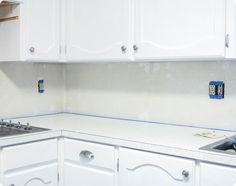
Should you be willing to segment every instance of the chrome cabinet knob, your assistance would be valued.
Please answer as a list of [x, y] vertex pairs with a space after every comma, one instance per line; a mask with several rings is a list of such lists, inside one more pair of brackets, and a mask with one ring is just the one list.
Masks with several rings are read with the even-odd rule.
[[80, 156], [85, 159], [90, 160], [90, 161], [94, 159], [94, 154], [92, 152], [88, 151], [84, 150], [86, 151], [81, 151]]
[[138, 48], [139, 49], [137, 45], [133, 45], [133, 48], [134, 52], [138, 52]]
[[125, 46], [122, 46], [121, 49], [122, 53], [126, 53], [127, 49]]
[[189, 176], [189, 171], [185, 170], [184, 171], [183, 169], [182, 174], [184, 177], [184, 178], [188, 178]]
[[34, 47], [30, 47], [29, 51], [31, 51], [29, 52], [33, 54], [35, 52], [35, 48]]

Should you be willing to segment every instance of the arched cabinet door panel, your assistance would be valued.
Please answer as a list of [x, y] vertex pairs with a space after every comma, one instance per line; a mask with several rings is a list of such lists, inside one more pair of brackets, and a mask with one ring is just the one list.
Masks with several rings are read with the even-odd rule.
[[135, 59], [163, 59], [186, 58], [192, 58], [196, 59], [200, 58], [217, 57], [225, 57], [225, 35], [226, 37], [225, 28], [225, 20], [226, 0], [147, 0], [135, 0], [135, 44], [138, 48], [137, 52], [135, 52]]
[[60, 42], [60, 0], [49, 0], [45, 1], [39, 0], [24, 0], [23, 6], [25, 7], [24, 11], [25, 21], [24, 20], [25, 26], [23, 31], [22, 31], [25, 35], [25, 39], [26, 43], [24, 45], [24, 49], [23, 53], [26, 54], [26, 60], [41, 61], [54, 61], [59, 60], [60, 56], [60, 50], [59, 52]]
[[140, 186], [159, 186], [157, 185], [164, 186], [190, 186], [194, 185], [194, 161], [190, 160], [185, 160], [185, 159], [151, 153], [144, 152], [126, 149], [120, 149], [120, 177], [119, 182], [121, 186], [127, 186], [131, 185]]
[[67, 21], [66, 40], [67, 44], [66, 55], [68, 61], [80, 61], [84, 62], [89, 61], [117, 61], [128, 60], [130, 47], [129, 48], [130, 24], [130, 0], [67, 0]]
[[40, 167], [24, 170], [13, 172], [15, 171], [8, 173], [4, 174], [4, 186], [57, 186], [57, 165], [55, 164], [51, 164], [53, 165], [47, 165]]

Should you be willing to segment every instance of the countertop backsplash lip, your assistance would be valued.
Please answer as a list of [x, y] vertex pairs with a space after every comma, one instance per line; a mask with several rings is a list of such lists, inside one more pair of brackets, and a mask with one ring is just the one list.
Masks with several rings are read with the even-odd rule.
[[64, 112], [55, 112], [51, 113], [46, 113], [42, 114], [30, 115], [17, 116], [11, 117], [7, 117], [1, 119], [8, 120], [13, 120], [18, 119], [29, 118], [40, 117], [49, 116], [61, 114], [66, 113]]
[[57, 115], [64, 114], [69, 114], [81, 116], [85, 116], [98, 118], [114, 120], [127, 121], [135, 122], [139, 123], [148, 124], [164, 125], [171, 126], [184, 127], [189, 128], [193, 128], [206, 130], [221, 131], [232, 132], [236, 132], [236, 130], [227, 129], [219, 128], [202, 127], [198, 127], [195, 125], [182, 124], [172, 123], [165, 123], [157, 121], [143, 120], [141, 120], [133, 118], [117, 117], [113, 116], [97, 115], [84, 113], [68, 112], [56, 112], [54, 113], [48, 113], [36, 115], [14, 116], [16, 117], [3, 118], [1, 119], [8, 120], [22, 119], [29, 118], [40, 117]]

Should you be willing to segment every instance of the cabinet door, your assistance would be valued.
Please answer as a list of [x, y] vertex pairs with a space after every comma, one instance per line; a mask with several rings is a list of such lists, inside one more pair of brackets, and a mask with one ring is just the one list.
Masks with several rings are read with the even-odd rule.
[[66, 163], [65, 162], [64, 171], [64, 185], [67, 186], [114, 186], [115, 184], [115, 177], [114, 172], [110, 171], [108, 171], [105, 169], [98, 169], [90, 167], [86, 167], [78, 164]]
[[60, 17], [59, 12], [60, 4], [60, 0], [25, 0], [24, 5], [25, 3], [26, 9], [26, 14], [24, 15], [26, 20], [25, 25], [25, 31], [26, 37], [25, 35], [26, 42], [25, 47], [25, 51], [22, 52], [26, 54], [26, 60], [43, 61], [52, 61], [59, 60], [60, 53], [59, 48], [59, 37], [60, 29], [59, 25]]
[[44, 185], [51, 186], [57, 186], [57, 164], [51, 164], [53, 165], [48, 165], [36, 168], [29, 169], [25, 170], [20, 170], [15, 172], [11, 172], [4, 174], [3, 178], [4, 182], [3, 186], [46, 186]]
[[221, 166], [204, 163], [201, 163], [200, 168], [201, 166], [200, 177], [200, 186], [236, 186], [236, 168]]
[[67, 0], [67, 38], [67, 59], [70, 61], [77, 61], [81, 62], [92, 61], [117, 61], [128, 60], [129, 54], [129, 48], [128, 44], [130, 31], [130, 10], [129, 12], [130, 4], [129, 0]]
[[120, 176], [119, 182], [120, 186], [129, 186], [131, 185], [138, 186], [194, 186], [194, 161], [184, 159], [161, 155], [132, 150], [125, 149], [121, 149], [120, 154]]
[[135, 0], [135, 45], [137, 45], [136, 52], [134, 51], [136, 60], [149, 60], [182, 59], [193, 59], [221, 58], [225, 56], [225, 0], [149, 0]]

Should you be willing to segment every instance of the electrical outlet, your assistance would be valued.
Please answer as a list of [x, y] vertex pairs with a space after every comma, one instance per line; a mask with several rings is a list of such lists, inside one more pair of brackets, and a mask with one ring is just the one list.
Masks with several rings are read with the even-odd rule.
[[210, 99], [224, 99], [225, 87], [225, 85], [223, 81], [211, 81], [209, 84], [209, 95]]
[[44, 84], [44, 80], [40, 79], [42, 80], [38, 80], [38, 93], [44, 93], [45, 91]]

